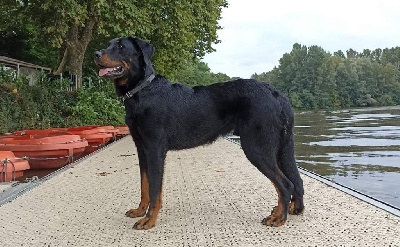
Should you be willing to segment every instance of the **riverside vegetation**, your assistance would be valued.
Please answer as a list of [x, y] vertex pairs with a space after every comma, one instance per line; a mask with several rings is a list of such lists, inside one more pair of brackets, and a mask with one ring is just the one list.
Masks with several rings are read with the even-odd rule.
[[253, 75], [252, 78], [263, 81], [267, 81], [272, 84], [289, 97], [293, 106], [298, 109], [322, 109], [377, 106], [400, 105], [400, 84], [399, 80], [400, 58], [400, 47], [373, 50], [365, 49], [361, 52], [350, 49], [346, 51], [346, 55], [340, 50], [331, 54], [327, 52], [318, 46], [311, 46], [309, 47], [295, 43], [290, 53], [285, 53], [279, 61], [279, 66], [268, 72]]

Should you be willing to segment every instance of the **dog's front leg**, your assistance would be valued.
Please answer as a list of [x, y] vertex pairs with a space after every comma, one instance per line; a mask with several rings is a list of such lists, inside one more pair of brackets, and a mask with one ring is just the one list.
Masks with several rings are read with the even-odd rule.
[[139, 205], [138, 208], [128, 210], [125, 215], [132, 218], [140, 217], [145, 215], [149, 206], [150, 200], [149, 191], [149, 187], [147, 169], [147, 163], [145, 153], [143, 148], [139, 147], [137, 149], [139, 158], [139, 162], [141, 179], [141, 200]]
[[147, 230], [151, 228], [155, 225], [159, 211], [160, 211], [162, 203], [162, 181], [163, 177], [164, 163], [166, 155], [166, 152], [159, 150], [152, 150], [146, 153], [146, 157], [148, 162], [147, 179], [148, 177], [149, 188], [150, 204], [149, 209], [145, 217], [136, 222], [133, 228], [140, 230], [143, 229]]

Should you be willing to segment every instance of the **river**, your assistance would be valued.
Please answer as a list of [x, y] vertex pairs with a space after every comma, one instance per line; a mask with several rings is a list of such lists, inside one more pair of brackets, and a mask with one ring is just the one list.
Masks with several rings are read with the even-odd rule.
[[323, 176], [335, 182], [354, 189], [392, 205], [400, 208], [400, 106], [386, 107], [351, 109], [330, 111], [298, 112], [295, 116], [295, 127], [296, 157], [299, 166]]

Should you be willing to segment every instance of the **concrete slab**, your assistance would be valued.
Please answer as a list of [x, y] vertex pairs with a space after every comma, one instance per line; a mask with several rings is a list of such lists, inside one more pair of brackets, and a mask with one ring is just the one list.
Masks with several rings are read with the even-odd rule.
[[169, 152], [166, 164], [163, 198], [164, 203], [156, 227], [147, 231], [132, 230], [132, 226], [138, 220], [125, 217], [125, 212], [139, 203], [140, 197], [140, 179], [137, 155], [131, 138], [127, 137], [96, 154], [82, 161], [12, 201], [0, 207], [0, 226], [1, 246], [265, 246], [269, 245], [296, 246], [400, 246], [400, 218], [309, 177], [302, 175], [306, 191], [305, 198], [306, 212], [301, 216], [289, 216], [286, 225], [276, 228], [262, 226], [261, 221], [277, 203], [277, 195], [271, 183], [249, 163], [239, 146], [225, 140], [219, 140], [211, 145], [183, 151]]

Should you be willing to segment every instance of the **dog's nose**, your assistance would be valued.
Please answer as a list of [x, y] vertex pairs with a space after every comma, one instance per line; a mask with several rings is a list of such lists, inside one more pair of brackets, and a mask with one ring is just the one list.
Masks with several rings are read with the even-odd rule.
[[101, 58], [102, 54], [102, 52], [100, 51], [96, 51], [94, 54], [94, 58], [97, 59]]

